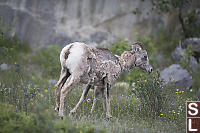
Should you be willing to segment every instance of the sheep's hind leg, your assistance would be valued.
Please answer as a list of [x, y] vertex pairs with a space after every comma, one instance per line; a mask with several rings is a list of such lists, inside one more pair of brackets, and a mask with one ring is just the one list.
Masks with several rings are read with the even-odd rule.
[[59, 116], [64, 117], [64, 112], [65, 104], [64, 106], [65, 102], [66, 96], [70, 93], [73, 87], [78, 83], [80, 79], [79, 80], [79, 76], [72, 75], [71, 74], [65, 83], [62, 89], [61, 88], [60, 100], [59, 115]]
[[63, 68], [62, 67], [60, 77], [58, 81], [55, 86], [56, 90], [55, 88], [56, 100], [56, 104], [55, 111], [59, 111], [60, 97], [60, 92], [62, 87], [66, 81], [67, 79], [70, 75], [70, 74], [67, 69]]
[[87, 84], [84, 90], [83, 91], [82, 95], [79, 101], [75, 107], [71, 110], [69, 116], [72, 117], [76, 112], [81, 103], [85, 100], [89, 90], [91, 87], [91, 85]]
[[112, 116], [110, 112], [111, 111], [110, 102], [110, 86], [111, 88], [110, 84], [106, 83], [105, 85], [106, 93], [106, 117], [111, 118], [112, 118]]

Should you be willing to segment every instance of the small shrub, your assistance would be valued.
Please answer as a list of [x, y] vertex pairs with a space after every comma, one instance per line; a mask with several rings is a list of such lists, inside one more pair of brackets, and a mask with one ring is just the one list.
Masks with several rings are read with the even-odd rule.
[[48, 48], [44, 48], [36, 52], [34, 56], [32, 58], [34, 64], [38, 65], [38, 67], [42, 69], [43, 74], [46, 78], [47, 76], [53, 78], [54, 78], [58, 76], [59, 76], [60, 70], [60, 66], [59, 57], [60, 51], [58, 47], [54, 45], [49, 46]]
[[27, 116], [25, 113], [16, 113], [11, 105], [4, 104], [0, 103], [1, 110], [0, 111], [0, 132], [5, 133], [11, 133], [15, 132], [26, 133], [37, 133], [39, 132], [44, 133], [48, 132], [49, 133], [95, 133], [105, 133], [105, 130], [101, 129], [97, 129], [94, 125], [90, 124], [82, 125], [75, 125], [69, 118], [62, 120], [53, 112], [44, 103], [41, 103], [35, 106], [35, 108], [31, 114]]
[[1, 106], [0, 113], [0, 132], [3, 133], [9, 133], [18, 132], [22, 133], [31, 132], [35, 132], [35, 127], [34, 123], [31, 119], [31, 117], [25, 115], [25, 113], [16, 113], [11, 105], [8, 105], [0, 103], [0, 108]]
[[138, 81], [134, 82], [134, 83], [133, 87], [131, 91], [140, 99], [142, 105], [140, 110], [143, 112], [140, 112], [144, 115], [145, 115], [148, 117], [155, 117], [160, 115], [160, 110], [162, 110], [162, 105], [163, 99], [161, 95], [162, 89], [163, 87], [161, 86], [162, 84], [157, 73], [155, 73], [150, 75], [149, 75], [145, 77], [141, 77]]
[[188, 37], [200, 37], [200, 30], [199, 19], [198, 17], [200, 13], [199, 14], [199, 9], [194, 9], [188, 13], [184, 19], [185, 23], [185, 29], [186, 27], [185, 32], [185, 36]]
[[8, 36], [9, 32], [10, 29], [4, 24], [3, 23], [0, 18], [0, 64], [2, 63], [15, 64], [17, 62], [23, 62], [23, 58], [21, 58], [21, 56], [23, 53], [27, 53], [31, 51], [28, 45], [22, 44], [19, 40], [18, 38], [12, 38]]
[[120, 39], [120, 40], [116, 42], [109, 48], [111, 52], [119, 56], [125, 51], [131, 50], [130, 49], [130, 47], [125, 40]]
[[177, 88], [174, 83], [169, 84], [167, 85], [163, 85], [163, 83], [159, 78], [159, 73], [157, 72], [158, 73], [153, 73], [145, 77], [138, 78], [140, 79], [134, 83], [132, 88], [131, 89], [131, 94], [137, 96], [135, 97], [139, 98], [138, 109], [138, 117], [147, 120], [151, 120], [150, 124], [154, 120], [159, 119], [163, 121], [171, 123], [175, 123], [180, 127], [185, 127], [185, 104], [186, 100], [194, 100], [194, 96], [193, 98], [192, 95], [193, 93], [189, 90], [182, 90], [181, 88]]
[[191, 56], [194, 55], [194, 51], [192, 45], [188, 45], [186, 49], [183, 54], [183, 56], [180, 61], [180, 63], [182, 66], [182, 67], [186, 69], [190, 72], [191, 72], [190, 59]]

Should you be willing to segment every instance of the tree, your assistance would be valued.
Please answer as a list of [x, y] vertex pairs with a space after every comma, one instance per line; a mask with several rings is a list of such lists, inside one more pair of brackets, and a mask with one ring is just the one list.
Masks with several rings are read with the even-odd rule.
[[[195, 30], [200, 28], [199, 25], [200, 24], [196, 24], [192, 26], [191, 27], [191, 23], [196, 23], [197, 18], [196, 18], [194, 8], [189, 14], [187, 11], [191, 5], [193, 1], [194, 0], [151, 0], [154, 7], [153, 9], [156, 9], [162, 12], [167, 12], [175, 10], [179, 11], [178, 12], [178, 16], [180, 23], [182, 27], [183, 33], [185, 38], [191, 37], [196, 36], [194, 37], [200, 36], [200, 31], [197, 30]], [[193, 15], [190, 14], [193, 13]], [[191, 18], [192, 17], [194, 18]]]

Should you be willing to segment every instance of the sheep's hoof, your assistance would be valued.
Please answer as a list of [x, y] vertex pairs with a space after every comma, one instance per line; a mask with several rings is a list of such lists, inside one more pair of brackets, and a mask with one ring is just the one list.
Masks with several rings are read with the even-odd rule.
[[54, 111], [55, 110], [57, 112], [59, 112], [59, 107], [55, 107]]
[[63, 112], [59, 112], [58, 115], [61, 119], [64, 119], [64, 113]]
[[69, 117], [72, 118], [76, 113], [76, 111], [75, 110], [71, 110], [69, 114]]
[[106, 114], [107, 119], [108, 118], [112, 118], [112, 115], [110, 114]]
[[93, 111], [95, 110], [91, 109], [90, 114], [93, 114]]
[[60, 119], [63, 120], [64, 118], [64, 116], [60, 116]]

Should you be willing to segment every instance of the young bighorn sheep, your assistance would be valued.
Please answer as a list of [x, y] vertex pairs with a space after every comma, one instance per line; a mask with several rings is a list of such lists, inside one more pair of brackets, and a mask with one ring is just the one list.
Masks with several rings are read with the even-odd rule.
[[[100, 92], [102, 95], [103, 100], [104, 98], [104, 89], [106, 92], [106, 106], [103, 104], [104, 109], [107, 117], [112, 117], [110, 111], [110, 93], [111, 83], [119, 77], [121, 73], [128, 71], [134, 67], [139, 67], [149, 73], [152, 72], [152, 67], [149, 63], [149, 58], [148, 60], [147, 52], [144, 48], [143, 44], [138, 42], [131, 46], [131, 51], [126, 51], [120, 56], [115, 55], [111, 53], [108, 49], [100, 48], [96, 48], [79, 42], [75, 42], [68, 45], [63, 48], [60, 55], [61, 68], [61, 72], [60, 77], [56, 85], [55, 84], [56, 90], [56, 106], [55, 110], [58, 111], [59, 116], [64, 117], [64, 109], [65, 109], [64, 105], [66, 97], [70, 92], [73, 88], [73, 87], [79, 83], [87, 84], [86, 88], [84, 89], [81, 97], [79, 101], [75, 107], [71, 110], [69, 115], [73, 115], [76, 111], [79, 106], [86, 98], [88, 92], [91, 87], [95, 85], [95, 98]], [[93, 112], [96, 101], [95, 99], [94, 101], [91, 112]]]

